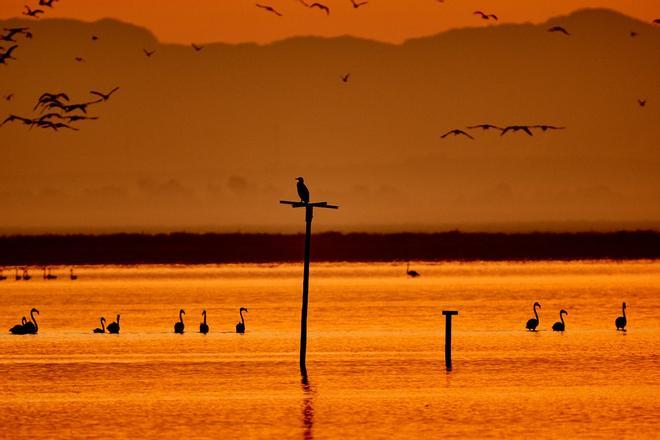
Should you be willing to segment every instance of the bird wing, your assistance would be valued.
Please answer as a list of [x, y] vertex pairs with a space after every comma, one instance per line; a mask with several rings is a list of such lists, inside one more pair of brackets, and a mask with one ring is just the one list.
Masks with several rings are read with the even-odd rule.
[[530, 136], [533, 136], [533, 134], [530, 129], [531, 128], [524, 126], [526, 127], [520, 127], [521, 131], [522, 130]]

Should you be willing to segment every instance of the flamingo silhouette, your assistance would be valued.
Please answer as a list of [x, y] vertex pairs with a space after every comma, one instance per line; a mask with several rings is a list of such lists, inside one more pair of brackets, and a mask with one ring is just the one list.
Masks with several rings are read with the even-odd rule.
[[560, 321], [554, 323], [552, 327], [552, 330], [561, 332], [565, 331], [565, 325], [563, 315], [566, 314], [567, 316], [568, 312], [567, 311], [562, 309], [561, 311], [560, 309]]
[[627, 321], [626, 314], [626, 304], [627, 303], [623, 302], [622, 307], [622, 316], [620, 316], [616, 318], [615, 323], [617, 331], [621, 330], [625, 332], [626, 330]]
[[114, 334], [119, 334], [120, 330], [120, 326], [119, 324], [120, 320], [120, 316], [121, 315], [117, 314], [116, 321], [108, 325], [106, 329], [109, 333]]
[[243, 315], [243, 311], [248, 312], [248, 308], [241, 307], [239, 311], [241, 319], [241, 322], [240, 322], [236, 324], [236, 333], [243, 334], [245, 333], [245, 323]]
[[93, 333], [105, 333], [105, 324], [106, 320], [104, 317], [100, 317], [101, 328], [95, 328], [93, 331]]
[[539, 317], [536, 308], [541, 308], [541, 307], [540, 303], [536, 302], [535, 302], [533, 307], [535, 318], [532, 318], [527, 321], [526, 325], [526, 329], [529, 331], [535, 331], [539, 324]]
[[420, 273], [414, 270], [410, 270], [409, 267], [410, 266], [409, 261], [407, 264], [406, 273], [408, 276], [413, 278], [420, 277], [421, 275]]
[[203, 310], [202, 314], [203, 316], [203, 321], [204, 322], [200, 323], [200, 333], [205, 334], [207, 334], [209, 330], [209, 326], [207, 324], [207, 314], [206, 310]]
[[183, 316], [185, 312], [182, 308], [179, 313], [179, 321], [175, 323], [174, 328], [174, 332], [178, 334], [183, 334], [185, 326], [183, 320]]

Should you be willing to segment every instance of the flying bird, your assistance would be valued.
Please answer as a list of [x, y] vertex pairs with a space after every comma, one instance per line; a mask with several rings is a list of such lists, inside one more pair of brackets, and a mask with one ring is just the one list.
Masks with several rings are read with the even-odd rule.
[[454, 129], [449, 131], [441, 136], [443, 139], [450, 135], [457, 136], [462, 135], [474, 140], [474, 137], [462, 130], [458, 129]]
[[17, 48], [18, 48], [18, 45], [14, 45], [4, 52], [4, 53], [0, 54], [0, 64], [6, 64], [6, 60], [16, 60], [16, 58], [12, 56], [13, 51]]
[[658, 18], [652, 21], [654, 22], [651, 23], [658, 25], [660, 25], [660, 18]]
[[481, 129], [485, 131], [488, 130], [492, 129], [499, 130], [504, 130], [500, 127], [489, 124], [478, 124], [480, 125], [469, 126], [466, 128], [471, 129]]
[[494, 14], [485, 14], [484, 12], [480, 11], [475, 11], [474, 10], [473, 15], [478, 15], [484, 20], [490, 20], [491, 18], [496, 21], [498, 21], [498, 17]]
[[39, 0], [39, 6], [44, 6], [48, 7], [53, 8], [53, 3], [60, 0]]
[[7, 117], [1, 124], [0, 122], [0, 128], [4, 125], [9, 122], [18, 121], [22, 122], [24, 125], [28, 125], [32, 126], [35, 122], [31, 119], [22, 117], [15, 115], [12, 114]]
[[4, 35], [0, 36], [0, 40], [2, 41], [13, 42], [17, 42], [14, 38], [15, 35], [20, 34], [29, 34], [29, 31], [28, 33], [29, 28], [25, 27], [20, 27], [22, 28], [6, 28], [2, 29], [7, 33]]
[[198, 52], [204, 49], [205, 46], [201, 45], [197, 45], [193, 43], [191, 45], [193, 49], [197, 52]]
[[355, 1], [357, 0], [351, 0], [352, 6], [356, 9], [369, 3], [367, 2], [369, 1], [357, 2]]
[[75, 57], [75, 60], [78, 62], [85, 62], [85, 59], [81, 57]]
[[284, 15], [272, 7], [268, 5], [265, 5], [259, 4], [257, 2], [256, 7], [263, 9], [276, 15], [280, 17], [281, 17]]
[[90, 93], [91, 94], [98, 96], [101, 98], [100, 100], [95, 102], [100, 102], [109, 100], [110, 98], [120, 87], [114, 87], [116, 88], [112, 89], [109, 93], [105, 94], [104, 93], [92, 90]]
[[315, 2], [310, 5], [309, 8], [317, 8], [323, 11], [328, 15], [330, 14], [330, 8], [325, 5], [321, 3]]
[[39, 18], [38, 14], [43, 14], [45, 11], [41, 9], [32, 9], [27, 5], [25, 5], [26, 12], [24, 10], [23, 15], [32, 17], [37, 18]]
[[45, 129], [50, 128], [56, 131], [63, 128], [69, 129], [75, 131], [79, 131], [79, 129], [72, 127], [67, 124], [63, 123], [55, 123], [48, 121], [41, 123], [37, 123], [38, 126]]
[[634, 31], [630, 31], [630, 37], [635, 37], [639, 34], [638, 33]]
[[645, 107], [647, 101], [645, 100], [647, 99], [638, 99], [638, 103], [640, 107]]
[[96, 117], [90, 117], [78, 115], [70, 115], [72, 116], [66, 116], [61, 118], [64, 119], [68, 119], [69, 122], [74, 122], [84, 120], [97, 120], [100, 118]]
[[570, 34], [566, 29], [561, 26], [554, 26], [550, 28], [549, 27], [548, 32], [559, 32], [565, 34], [566, 36], [570, 36]]
[[340, 77], [342, 81], [342, 82], [347, 83], [349, 79], [351, 74], [349, 73], [346, 74], [341, 76]]
[[309, 190], [305, 185], [303, 177], [299, 177], [295, 180], [297, 180], [297, 191], [302, 203], [306, 204], [309, 203], [310, 199], [310, 194]]
[[4, 97], [5, 100], [7, 101], [11, 101], [13, 99], [14, 95], [14, 93], [11, 93], [5, 96]]
[[98, 36], [94, 35], [91, 36], [92, 41], [96, 41], [100, 38]]
[[564, 127], [560, 127], [549, 125], [535, 125], [530, 127], [530, 128], [535, 129], [540, 129], [544, 132], [545, 132], [549, 130], [562, 130], [566, 128]]
[[511, 131], [515, 132], [522, 131], [526, 133], [530, 136], [533, 136], [533, 133], [531, 131], [529, 126], [507, 126], [509, 127], [505, 127], [502, 131], [501, 136], [505, 135], [507, 132]]
[[144, 54], [149, 58], [154, 54], [155, 54], [156, 51], [154, 50], [150, 51], [146, 49], [143, 49]]

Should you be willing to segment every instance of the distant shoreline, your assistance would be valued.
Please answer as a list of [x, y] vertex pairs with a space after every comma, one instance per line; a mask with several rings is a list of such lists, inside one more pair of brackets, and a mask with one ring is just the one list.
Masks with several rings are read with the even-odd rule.
[[[660, 231], [622, 231], [618, 232], [535, 233], [465, 233], [461, 232], [372, 234], [366, 233], [321, 233], [314, 235], [312, 243], [312, 260], [322, 262], [381, 262], [414, 260], [437, 261], [529, 261], [552, 260], [632, 260], [660, 258]], [[0, 236], [0, 266], [108, 264], [201, 264], [224, 263], [272, 263], [301, 261], [303, 256], [304, 234], [216, 234], [171, 233], [165, 234], [46, 235], [26, 235]]]

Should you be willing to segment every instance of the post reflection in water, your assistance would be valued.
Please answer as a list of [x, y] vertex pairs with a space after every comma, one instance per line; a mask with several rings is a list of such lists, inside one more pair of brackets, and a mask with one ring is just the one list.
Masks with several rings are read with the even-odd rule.
[[315, 392], [314, 388], [311, 386], [307, 375], [303, 375], [301, 382], [303, 394], [302, 409], [303, 435], [303, 440], [310, 440], [314, 438], [313, 434], [314, 414], [313, 400]]

